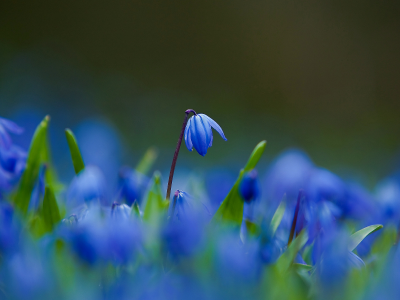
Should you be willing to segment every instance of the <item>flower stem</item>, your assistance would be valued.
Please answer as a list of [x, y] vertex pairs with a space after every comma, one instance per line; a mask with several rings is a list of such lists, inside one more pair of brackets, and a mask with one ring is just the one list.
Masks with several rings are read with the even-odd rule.
[[299, 212], [300, 202], [301, 199], [303, 194], [303, 190], [300, 190], [298, 195], [297, 202], [295, 210], [292, 224], [290, 233], [288, 242], [288, 246], [289, 246], [293, 239], [295, 231], [298, 215]]
[[189, 109], [185, 111], [185, 116], [180, 135], [178, 141], [176, 149], [174, 154], [172, 163], [169, 176], [167, 191], [166, 198], [168, 201], [170, 198], [170, 196], [173, 178], [174, 173], [177, 160], [180, 148], [184, 133], [186, 125], [188, 120], [188, 115], [192, 112], [195, 116], [196, 114], [195, 110]]

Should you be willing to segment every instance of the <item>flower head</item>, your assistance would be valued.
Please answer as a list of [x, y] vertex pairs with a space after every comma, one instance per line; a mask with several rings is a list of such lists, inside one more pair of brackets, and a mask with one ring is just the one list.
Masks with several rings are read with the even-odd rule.
[[8, 133], [9, 132], [16, 134], [21, 134], [23, 131], [23, 129], [13, 122], [7, 119], [3, 118], [0, 117], [0, 148], [10, 149], [8, 148], [10, 148], [12, 144], [11, 139]]
[[227, 140], [225, 136], [221, 127], [212, 119], [206, 115], [202, 114], [196, 114], [191, 117], [187, 123], [184, 134], [185, 142], [187, 147], [190, 152], [194, 147], [199, 154], [203, 156], [207, 153], [207, 149], [212, 146], [213, 137], [211, 127], [213, 127], [221, 136], [225, 141]]
[[251, 171], [247, 172], [243, 177], [239, 187], [239, 191], [245, 202], [249, 203], [257, 197], [259, 193], [259, 190], [257, 178], [257, 173], [256, 169]]

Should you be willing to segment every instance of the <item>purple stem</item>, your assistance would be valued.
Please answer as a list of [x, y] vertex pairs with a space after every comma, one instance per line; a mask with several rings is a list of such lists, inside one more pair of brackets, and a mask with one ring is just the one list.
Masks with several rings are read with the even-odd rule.
[[174, 172], [179, 152], [184, 133], [185, 129], [188, 120], [188, 116], [191, 112], [195, 115], [197, 115], [195, 111], [191, 109], [189, 109], [185, 111], [185, 116], [180, 135], [178, 141], [176, 149], [174, 154], [172, 163], [169, 176], [167, 191], [166, 198], [168, 201], [170, 198], [171, 190]]
[[288, 246], [289, 246], [293, 239], [295, 231], [298, 215], [299, 211], [300, 201], [302, 197], [303, 193], [303, 190], [300, 190], [298, 196], [297, 202], [295, 210], [292, 224], [290, 233], [288, 242]]

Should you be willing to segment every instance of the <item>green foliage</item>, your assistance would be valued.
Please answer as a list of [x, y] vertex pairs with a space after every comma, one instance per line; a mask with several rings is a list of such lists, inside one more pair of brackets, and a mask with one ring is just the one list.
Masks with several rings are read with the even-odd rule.
[[147, 174], [149, 172], [158, 156], [158, 152], [154, 147], [150, 147], [145, 153], [143, 157], [138, 164], [135, 170], [143, 174]]
[[80, 150], [79, 149], [76, 139], [73, 133], [70, 129], [66, 129], [65, 132], [66, 137], [70, 151], [75, 173], [76, 174], [80, 173], [85, 167]]
[[52, 231], [57, 223], [61, 221], [61, 218], [59, 208], [53, 191], [50, 186], [46, 186], [45, 191], [44, 199], [43, 202], [42, 215], [45, 226], [47, 231]]
[[136, 217], [138, 218], [142, 217], [140, 215], [140, 209], [138, 204], [137, 201], [134, 201], [133, 205], [132, 203], [131, 211], [131, 215]]
[[158, 219], [161, 214], [163, 214], [168, 206], [169, 202], [164, 200], [162, 193], [161, 186], [160, 174], [157, 170], [153, 176], [153, 183], [151, 189], [149, 190], [145, 204], [143, 219], [146, 221], [152, 222]]
[[274, 234], [279, 226], [280, 223], [283, 217], [286, 207], [286, 202], [284, 201], [282, 201], [275, 212], [273, 217], [271, 221], [271, 233]]
[[289, 270], [289, 269], [293, 262], [298, 252], [306, 243], [308, 239], [308, 235], [304, 229], [292, 242], [288, 247], [286, 251], [280, 256], [276, 263], [277, 268], [279, 272], [280, 273], [284, 273]]
[[367, 227], [366, 227], [356, 232], [350, 236], [350, 241], [348, 247], [349, 251], [353, 251], [363, 240], [365, 238], [370, 234], [384, 227], [381, 225], [372, 225]]
[[50, 163], [49, 159], [50, 153], [48, 148], [47, 133], [50, 117], [46, 116], [41, 123], [37, 127], [32, 140], [29, 151], [25, 170], [20, 181], [20, 184], [15, 195], [14, 201], [17, 209], [24, 215], [27, 213], [31, 196], [31, 194], [38, 176], [40, 167], [43, 163]]
[[251, 154], [249, 159], [244, 169], [241, 170], [239, 176], [234, 185], [228, 194], [215, 214], [213, 218], [214, 221], [225, 221], [230, 222], [238, 226], [242, 224], [244, 202], [240, 195], [239, 190], [239, 185], [243, 176], [245, 172], [252, 170], [257, 164], [266, 147], [266, 141], [261, 141], [255, 148]]

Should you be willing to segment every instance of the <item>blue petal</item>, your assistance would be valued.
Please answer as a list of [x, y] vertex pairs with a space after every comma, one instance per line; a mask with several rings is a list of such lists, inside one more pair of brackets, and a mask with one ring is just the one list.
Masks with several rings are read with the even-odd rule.
[[212, 133], [211, 126], [207, 119], [208, 118], [201, 117], [200, 115], [200, 118], [204, 127], [204, 128], [206, 135], [206, 141], [207, 147], [210, 147], [212, 144], [212, 137], [213, 139]]
[[6, 149], [9, 149], [11, 145], [11, 139], [9, 135], [3, 126], [0, 123], [0, 147], [2, 147]]
[[0, 125], [1, 125], [10, 132], [14, 133], [15, 134], [21, 134], [24, 130], [23, 128], [19, 126], [15, 123], [7, 119], [1, 118], [0, 116]]
[[198, 115], [191, 117], [193, 118], [190, 126], [191, 138], [194, 147], [200, 155], [204, 156], [207, 152], [208, 147], [207, 140], [206, 132], [201, 119], [199, 115]]
[[222, 128], [212, 119], [206, 115], [202, 114], [198, 114], [201, 116], [206, 118], [211, 126], [216, 130], [225, 141], [227, 141], [227, 139], [224, 134]]
[[190, 118], [187, 123], [184, 134], [185, 143], [188, 150], [192, 152], [193, 146], [191, 139], [191, 136], [190, 129], [192, 118]]

